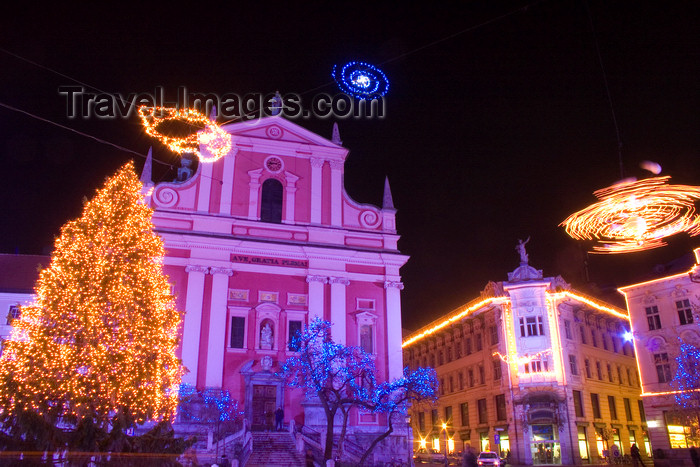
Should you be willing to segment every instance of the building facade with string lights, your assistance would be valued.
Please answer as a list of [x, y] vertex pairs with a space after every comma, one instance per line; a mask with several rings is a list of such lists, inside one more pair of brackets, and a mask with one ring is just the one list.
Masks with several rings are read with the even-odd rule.
[[[252, 121], [221, 126], [231, 136], [232, 150], [221, 159], [201, 151], [213, 161], [197, 163], [186, 157], [175, 182], [153, 183], [148, 160], [142, 176], [148, 201], [155, 210], [153, 221], [166, 246], [165, 271], [170, 276], [179, 309], [185, 310], [181, 355], [188, 371], [183, 381], [199, 388], [225, 388], [239, 400], [253, 429], [264, 429], [272, 425], [271, 415], [279, 406], [284, 408], [285, 423], [294, 422], [325, 433], [325, 416], [319, 406], [304, 400], [301, 390], [291, 391], [276, 374], [280, 364], [295, 352], [290, 339], [316, 317], [332, 322], [332, 336], [336, 342], [360, 346], [375, 356], [380, 380], [402, 377], [400, 268], [409, 260], [397, 250], [396, 214], [387, 180], [382, 207], [356, 203], [346, 192], [343, 183], [344, 163], [349, 151], [342, 146], [336, 126], [331, 141], [278, 116]], [[362, 441], [361, 435], [385, 432], [385, 420], [380, 416], [352, 412], [349, 420], [350, 440]], [[410, 449], [406, 430], [398, 430], [386, 443]]]
[[[654, 450], [662, 449], [664, 457], [688, 460], [688, 448], [700, 446], [700, 437], [696, 422], [690, 423], [684, 414], [682, 405], [676, 397], [679, 393], [678, 378], [694, 381], [694, 377], [678, 373], [678, 359], [683, 343], [696, 348], [700, 345], [700, 277], [700, 248], [695, 248], [694, 253], [695, 264], [688, 270], [620, 288], [620, 292], [625, 296], [631, 319], [631, 328], [642, 385], [642, 396], [647, 414], [650, 439]], [[700, 358], [697, 352], [690, 357]]]
[[640, 397], [641, 392], [632, 345], [622, 337], [630, 329], [626, 311], [575, 291], [560, 277], [543, 277], [543, 273], [529, 265], [523, 242], [516, 247], [520, 254], [520, 266], [508, 274], [508, 281], [488, 283], [480, 296], [406, 337], [403, 343], [405, 361], [410, 367], [435, 366], [440, 383], [440, 396], [437, 406], [413, 406], [411, 416], [415, 451], [460, 452], [468, 445], [477, 451], [496, 451], [503, 457], [510, 453], [510, 463], [530, 465], [553, 464], [575, 465], [598, 462], [602, 457], [629, 454], [632, 443], [636, 443], [643, 454], [649, 451], [644, 412]]

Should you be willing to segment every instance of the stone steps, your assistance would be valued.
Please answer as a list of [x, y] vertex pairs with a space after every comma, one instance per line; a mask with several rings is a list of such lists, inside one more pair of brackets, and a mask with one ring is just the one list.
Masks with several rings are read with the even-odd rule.
[[253, 432], [253, 438], [252, 453], [246, 464], [246, 467], [269, 467], [274, 466], [297, 467], [304, 467], [304, 460], [303, 455], [297, 452], [293, 438], [291, 434], [287, 432]]

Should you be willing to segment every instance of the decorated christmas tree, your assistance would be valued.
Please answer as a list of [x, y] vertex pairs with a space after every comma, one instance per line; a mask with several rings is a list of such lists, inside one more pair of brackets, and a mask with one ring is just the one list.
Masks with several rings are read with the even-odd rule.
[[86, 203], [81, 217], [64, 225], [56, 242], [50, 265], [42, 271], [35, 289], [36, 301], [32, 306], [22, 307], [20, 318], [14, 321], [11, 338], [5, 343], [0, 362], [0, 407], [4, 416], [30, 413], [79, 425], [88, 421], [104, 429], [117, 418], [126, 424], [172, 418], [177, 405], [177, 391], [183, 370], [176, 353], [181, 314], [175, 307], [169, 284], [162, 267], [163, 241], [153, 232], [152, 211], [144, 202], [139, 181], [132, 163], [128, 163], [106, 182], [93, 199]]

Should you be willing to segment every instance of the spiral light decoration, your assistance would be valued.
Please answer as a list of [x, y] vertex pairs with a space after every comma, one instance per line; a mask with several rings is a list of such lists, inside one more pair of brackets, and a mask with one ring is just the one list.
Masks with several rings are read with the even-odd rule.
[[332, 72], [332, 76], [341, 90], [347, 94], [359, 99], [375, 99], [385, 95], [388, 91], [389, 87], [389, 83], [385, 74], [378, 68], [368, 63], [352, 61], [341, 67], [335, 65]]
[[700, 234], [700, 216], [696, 215], [695, 202], [700, 199], [700, 187], [668, 184], [669, 176], [644, 179], [637, 181], [624, 181], [594, 192], [599, 201], [571, 215], [560, 224], [572, 238], [580, 240], [595, 240], [592, 253], [610, 254], [635, 252], [665, 246], [664, 238], [683, 231], [692, 236]]
[[[159, 140], [170, 149], [178, 154], [193, 153], [203, 162], [213, 162], [228, 154], [232, 148], [231, 135], [222, 129], [218, 125], [203, 114], [193, 109], [181, 109], [165, 107], [154, 107], [140, 106], [138, 112], [147, 134]], [[197, 127], [198, 131], [185, 137], [174, 137], [163, 134], [157, 129], [161, 124], [168, 121], [181, 121]], [[209, 155], [203, 155], [199, 149], [201, 144], [207, 148]]]

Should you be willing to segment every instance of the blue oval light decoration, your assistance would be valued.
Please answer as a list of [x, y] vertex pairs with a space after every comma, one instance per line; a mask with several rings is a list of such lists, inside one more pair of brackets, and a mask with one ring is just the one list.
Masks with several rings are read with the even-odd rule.
[[389, 83], [385, 74], [378, 68], [368, 63], [352, 61], [339, 68], [337, 64], [333, 68], [332, 76], [341, 90], [347, 94], [359, 99], [373, 99], [381, 97], [385, 95], [389, 88]]

